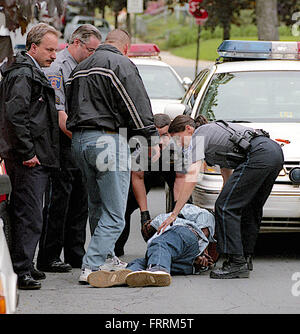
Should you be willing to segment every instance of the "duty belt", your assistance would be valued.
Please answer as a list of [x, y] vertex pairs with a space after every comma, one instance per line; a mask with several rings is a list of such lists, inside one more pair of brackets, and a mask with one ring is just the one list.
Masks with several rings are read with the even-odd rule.
[[252, 131], [253, 130], [249, 131], [246, 131], [244, 134], [245, 139], [248, 139], [250, 141], [254, 138], [261, 136], [270, 138], [268, 137], [270, 137], [270, 136], [268, 132], [262, 129], [255, 129]]

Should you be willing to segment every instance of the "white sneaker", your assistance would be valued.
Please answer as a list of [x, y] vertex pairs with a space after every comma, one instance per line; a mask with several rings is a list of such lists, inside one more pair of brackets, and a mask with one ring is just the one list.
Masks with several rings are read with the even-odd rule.
[[103, 265], [99, 266], [99, 270], [114, 271], [124, 269], [127, 267], [127, 263], [122, 261], [116, 256], [112, 257], [110, 257], [106, 259], [105, 263]]
[[164, 271], [148, 271], [144, 270], [142, 271], [137, 271], [130, 273], [126, 276], [126, 284], [130, 286], [131, 287], [135, 287], [156, 286], [161, 287], [165, 286], [169, 286], [171, 283], [172, 279], [170, 274]]
[[92, 271], [92, 270], [87, 268], [83, 268], [81, 271], [81, 273], [78, 281], [80, 285], [81, 284], [88, 284], [88, 280], [87, 279], [90, 273], [91, 275]]

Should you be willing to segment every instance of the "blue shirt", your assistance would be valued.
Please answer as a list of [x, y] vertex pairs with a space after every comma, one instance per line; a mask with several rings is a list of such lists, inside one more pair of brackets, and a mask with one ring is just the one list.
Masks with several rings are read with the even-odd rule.
[[[213, 238], [215, 230], [215, 220], [214, 215], [207, 210], [192, 204], [185, 204], [180, 213], [184, 218], [178, 218], [174, 221], [172, 226], [170, 225], [164, 230], [170, 229], [176, 225], [191, 227], [199, 234], [199, 254], [202, 254], [207, 247], [210, 242], [215, 242], [217, 241]], [[166, 214], [161, 214], [152, 220], [151, 225], [157, 230], [160, 225], [172, 214], [168, 213]], [[204, 228], [208, 228], [209, 232], [208, 239], [205, 235], [202, 230]], [[160, 235], [160, 234], [155, 233], [153, 237], [148, 240], [148, 244], [150, 244], [152, 240]]]

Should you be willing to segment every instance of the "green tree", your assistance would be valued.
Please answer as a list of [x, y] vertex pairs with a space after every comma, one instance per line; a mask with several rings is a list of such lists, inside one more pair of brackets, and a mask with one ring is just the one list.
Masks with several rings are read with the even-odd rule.
[[300, 0], [285, 0], [283, 1], [278, 1], [278, 18], [280, 22], [285, 24], [289, 26], [293, 25], [295, 22], [293, 18], [293, 14], [299, 12], [300, 12]]
[[253, 8], [253, 1], [247, 0], [232, 0], [228, 1], [222, 0], [203, 0], [200, 6], [205, 9], [208, 13], [208, 19], [205, 25], [209, 28], [213, 30], [218, 26], [223, 27], [223, 39], [230, 39], [230, 30], [231, 24], [241, 25], [240, 16], [240, 12], [242, 9]]

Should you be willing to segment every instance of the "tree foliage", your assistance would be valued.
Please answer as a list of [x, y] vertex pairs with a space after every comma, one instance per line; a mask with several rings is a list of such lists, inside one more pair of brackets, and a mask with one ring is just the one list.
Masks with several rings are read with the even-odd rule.
[[253, 8], [253, 1], [247, 0], [233, 0], [229, 1], [219, 0], [203, 0], [201, 5], [208, 13], [208, 19], [205, 25], [213, 30], [218, 26], [223, 27], [223, 39], [230, 39], [230, 26], [233, 22], [233, 24], [240, 25], [240, 12], [242, 9]]
[[296, 22], [293, 19], [293, 14], [299, 12], [300, 12], [300, 0], [285, 0], [283, 1], [278, 1], [278, 15], [279, 21], [287, 25], [288, 26], [290, 26]]
[[3, 8], [6, 21], [6, 26], [10, 31], [14, 31], [21, 26], [21, 32], [25, 33], [27, 26], [30, 22], [34, 16], [35, 7], [40, 3], [46, 1], [48, 6], [49, 16], [54, 16], [56, 10], [58, 15], [62, 15], [64, 7], [64, 0], [0, 0], [0, 4]]

